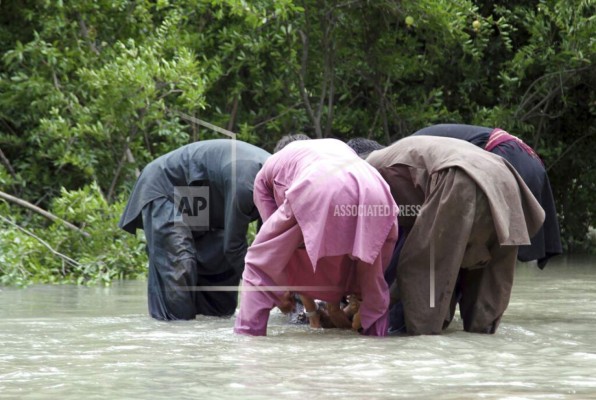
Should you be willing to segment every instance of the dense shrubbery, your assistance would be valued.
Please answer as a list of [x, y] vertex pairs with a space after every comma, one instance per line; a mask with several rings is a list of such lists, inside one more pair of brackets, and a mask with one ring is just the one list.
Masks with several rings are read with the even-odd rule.
[[[1, 204], [0, 237], [0, 284], [24, 284], [32, 282], [107, 283], [114, 279], [133, 278], [145, 275], [147, 261], [142, 233], [137, 238], [119, 229], [117, 223], [125, 203], [120, 200], [111, 205], [107, 204], [97, 185], [93, 184], [78, 190], [70, 191], [62, 190], [61, 195], [52, 201], [51, 211], [57, 216], [65, 220], [77, 221], [82, 229], [89, 236], [84, 236], [81, 232], [70, 229], [60, 222], [48, 222], [35, 215], [28, 218], [20, 218], [20, 210]], [[21, 229], [15, 227], [14, 222], [18, 222]]]
[[[596, 173], [593, 158], [596, 148], [594, 116], [596, 112], [594, 60], [596, 0], [551, 0], [506, 2], [459, 0], [359, 0], [340, 2], [317, 0], [157, 0], [97, 0], [21, 2], [0, 1], [0, 177], [0, 190], [34, 202], [91, 233], [91, 238], [0, 201], [0, 283], [22, 283], [31, 281], [108, 282], [113, 278], [143, 275], [145, 260], [142, 242], [118, 230], [115, 224], [138, 169], [159, 155], [191, 141], [213, 137], [217, 135], [190, 122], [194, 116], [239, 133], [238, 137], [269, 149], [282, 134], [300, 130], [314, 137], [340, 137], [367, 136], [388, 143], [432, 123], [455, 122], [499, 126], [521, 137], [538, 150], [549, 169], [559, 209], [567, 251], [584, 251], [589, 245], [586, 234], [590, 225], [594, 225]], [[56, 251], [73, 259], [66, 262], [39, 241], [10, 224], [7, 219], [31, 231]]]

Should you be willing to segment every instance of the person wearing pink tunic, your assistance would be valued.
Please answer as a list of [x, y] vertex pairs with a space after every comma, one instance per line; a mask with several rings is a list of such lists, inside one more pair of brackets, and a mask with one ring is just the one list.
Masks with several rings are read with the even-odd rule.
[[263, 225], [246, 255], [240, 307], [234, 330], [237, 334], [266, 335], [269, 312], [275, 306], [282, 308], [288, 291], [337, 304], [344, 295], [353, 294], [360, 296], [361, 333], [368, 335], [385, 336], [387, 331], [389, 296], [388, 287], [383, 275], [390, 260], [397, 237], [396, 205], [387, 184], [377, 171], [360, 158], [343, 142], [333, 139], [294, 141], [268, 159], [256, 177], [254, 185], [254, 201], [263, 220]]

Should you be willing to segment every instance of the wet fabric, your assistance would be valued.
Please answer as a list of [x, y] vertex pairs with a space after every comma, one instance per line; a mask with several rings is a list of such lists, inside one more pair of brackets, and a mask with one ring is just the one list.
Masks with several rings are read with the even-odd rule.
[[[391, 295], [402, 303], [404, 324], [409, 334], [438, 334], [445, 328], [453, 315], [451, 306], [459, 276], [462, 283], [460, 304], [465, 330], [475, 332], [491, 333], [495, 331], [509, 300], [518, 245], [530, 242], [529, 238], [540, 226], [544, 217], [543, 211], [514, 169], [504, 160], [467, 143], [447, 138], [410, 137], [399, 141], [386, 149], [374, 152], [367, 159], [388, 182], [401, 208], [404, 204], [401, 199], [413, 199], [417, 202], [423, 193], [422, 206], [403, 245], [396, 272], [396, 292]], [[391, 309], [391, 331], [399, 330], [400, 310], [398, 306]], [[478, 268], [480, 272], [468, 273]]]
[[[523, 261], [537, 260], [539, 268], [544, 268], [551, 257], [561, 254], [562, 250], [560, 232], [553, 195], [548, 176], [543, 164], [537, 157], [530, 154], [526, 148], [515, 140], [502, 140], [498, 143], [494, 142], [495, 146], [490, 148], [490, 152], [498, 155], [509, 161], [520, 175], [545, 212], [545, 219], [542, 227], [531, 240], [531, 244], [526, 246], [520, 246], [518, 253], [518, 260]], [[440, 124], [427, 127], [416, 132], [411, 136], [432, 136], [449, 137], [468, 141], [482, 148], [486, 148], [490, 137], [495, 130], [491, 128], [470, 125], [456, 124]], [[535, 152], [530, 148], [531, 152]]]
[[[146, 205], [142, 212], [145, 223], [145, 232], [149, 262], [148, 285], [148, 302], [149, 314], [154, 318], [162, 320], [194, 319], [197, 314], [215, 316], [232, 316], [236, 310], [238, 290], [224, 291], [195, 290], [199, 287], [220, 286], [238, 286], [242, 273], [225, 262], [222, 246], [223, 240], [222, 230], [204, 233], [198, 241], [194, 238], [190, 227], [180, 222], [174, 222], [175, 207], [173, 202], [166, 198], [159, 198]], [[206, 244], [210, 247], [207, 252], [200, 251]], [[214, 270], [216, 263], [219, 267]]]
[[[220, 286], [237, 286], [242, 273], [247, 246], [246, 233], [250, 223], [259, 217], [252, 198], [254, 178], [270, 154], [245, 142], [226, 140], [209, 140], [190, 144], [160, 157], [147, 165], [139, 177], [119, 223], [120, 227], [132, 233], [137, 229], [144, 229], [147, 240], [147, 251], [149, 259], [148, 303], [151, 316], [160, 320], [193, 319], [197, 314], [226, 316], [233, 314], [236, 307], [237, 292], [221, 292], [213, 290], [197, 290], [197, 287]], [[179, 209], [174, 195], [176, 187], [201, 187], [208, 190], [208, 204], [209, 216], [207, 226], [190, 224], [179, 217]]]
[[[379, 174], [342, 142], [331, 139], [292, 142], [267, 161], [255, 180], [255, 202], [265, 222], [246, 255], [240, 311], [235, 323], [235, 332], [253, 335], [265, 335], [270, 310], [279, 304], [279, 297], [291, 286], [295, 292], [328, 302], [337, 302], [348, 293], [362, 295], [361, 311], [364, 334], [385, 336], [387, 326], [388, 288], [382, 274], [390, 260], [397, 237], [395, 210], [396, 206], [386, 184]], [[258, 290], [262, 286], [270, 287], [265, 290]]]

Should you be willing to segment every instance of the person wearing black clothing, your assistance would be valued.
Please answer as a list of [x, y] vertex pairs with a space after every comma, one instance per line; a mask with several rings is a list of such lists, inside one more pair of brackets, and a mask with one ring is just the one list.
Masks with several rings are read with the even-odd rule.
[[138, 179], [119, 223], [119, 227], [134, 234], [137, 229], [143, 229], [146, 237], [149, 262], [148, 293], [148, 305], [150, 316], [160, 320], [194, 319], [198, 314], [214, 316], [230, 316], [234, 314], [237, 304], [238, 290], [227, 291], [223, 288], [213, 288], [209, 291], [209, 286], [237, 286], [242, 275], [247, 247], [246, 235], [249, 224], [260, 217], [253, 201], [253, 185], [255, 177], [270, 154], [263, 150], [250, 144], [235, 140], [218, 139], [192, 143], [159, 157], [145, 167]]

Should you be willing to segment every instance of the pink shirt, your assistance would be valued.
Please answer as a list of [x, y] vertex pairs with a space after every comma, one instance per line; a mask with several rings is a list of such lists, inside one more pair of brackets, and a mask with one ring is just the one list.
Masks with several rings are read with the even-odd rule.
[[[361, 316], [364, 333], [383, 336], [386, 331], [389, 296], [383, 273], [389, 262], [397, 236], [396, 206], [387, 184], [375, 169], [362, 160], [343, 142], [332, 139], [295, 141], [268, 159], [256, 178], [254, 186], [254, 201], [265, 223], [246, 255], [240, 312], [235, 325], [235, 332], [256, 335], [265, 335], [269, 311], [279, 303], [279, 296], [289, 289], [324, 301], [337, 301], [346, 294], [355, 293], [362, 295]], [[258, 291], [261, 286], [278, 286], [275, 290]]]

